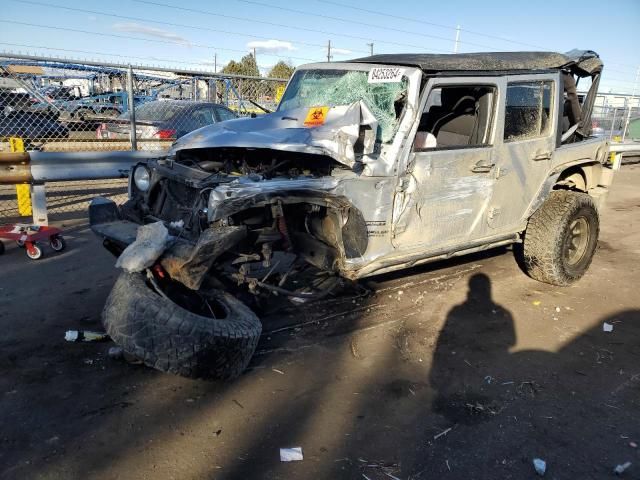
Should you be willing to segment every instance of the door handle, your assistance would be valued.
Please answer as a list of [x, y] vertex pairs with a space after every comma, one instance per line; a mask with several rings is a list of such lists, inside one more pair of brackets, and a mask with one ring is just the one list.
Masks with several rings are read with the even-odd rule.
[[533, 161], [540, 161], [549, 160], [551, 159], [551, 155], [552, 154], [549, 152], [537, 154], [533, 157]]
[[478, 161], [470, 170], [474, 173], [487, 173], [491, 171], [495, 166], [495, 164], [486, 164], [481, 162], [483, 161]]

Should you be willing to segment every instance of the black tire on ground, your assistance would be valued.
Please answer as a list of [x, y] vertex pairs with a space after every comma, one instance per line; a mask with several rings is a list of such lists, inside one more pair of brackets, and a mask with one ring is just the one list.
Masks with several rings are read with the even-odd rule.
[[66, 243], [64, 239], [61, 235], [58, 234], [53, 236], [50, 239], [50, 246], [54, 251], [59, 252], [65, 249], [66, 247]]
[[262, 329], [261, 322], [251, 310], [226, 292], [216, 291], [206, 294], [209, 300], [216, 303], [219, 315], [217, 319], [196, 314], [185, 309], [158, 293], [148, 285], [145, 275], [122, 273], [117, 280], [107, 300], [103, 313], [103, 323], [109, 336], [128, 353], [142, 360], [146, 365], [162, 371], [193, 378], [213, 378], [228, 379], [238, 376], [247, 366], [256, 348]]
[[5, 248], [4, 244], [0, 239], [0, 255], [4, 254], [5, 250]]
[[525, 270], [529, 276], [542, 282], [560, 286], [567, 286], [579, 280], [587, 270], [592, 260], [597, 244], [599, 232], [599, 218], [597, 209], [591, 197], [585, 193], [563, 190], [552, 191], [549, 197], [530, 219], [525, 233], [522, 251]]

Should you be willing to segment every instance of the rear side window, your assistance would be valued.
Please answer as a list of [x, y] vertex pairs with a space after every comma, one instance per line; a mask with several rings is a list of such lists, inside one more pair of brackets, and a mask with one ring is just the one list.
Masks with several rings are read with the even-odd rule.
[[215, 109], [218, 117], [218, 121], [222, 121], [229, 120], [237, 118], [237, 116], [231, 111], [225, 108], [221, 108], [219, 107]]
[[196, 128], [204, 127], [211, 124], [215, 122], [213, 115], [213, 111], [210, 109], [200, 108], [192, 111], [190, 116]]
[[534, 82], [525, 82], [509, 83], [507, 88], [506, 99], [504, 135], [504, 141], [512, 141], [523, 140], [547, 135], [550, 131], [551, 119], [551, 109], [553, 86], [553, 81], [536, 81]]

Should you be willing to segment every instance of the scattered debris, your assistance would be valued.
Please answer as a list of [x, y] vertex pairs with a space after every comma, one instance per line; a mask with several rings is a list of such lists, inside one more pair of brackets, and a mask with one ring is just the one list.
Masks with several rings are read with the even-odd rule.
[[494, 379], [492, 376], [488, 375], [484, 377], [484, 379], [487, 384], [491, 384]]
[[556, 307], [555, 310], [555, 311], [559, 313], [561, 310], [561, 308], [560, 307]]
[[77, 330], [68, 330], [65, 334], [65, 340], [69, 342], [90, 342], [101, 341], [109, 339], [109, 336], [104, 332], [87, 331]]
[[534, 301], [531, 303], [535, 306], [539, 306], [541, 303], [541, 301], [537, 300], [535, 301]]
[[273, 371], [282, 375], [284, 375], [286, 374], [282, 371], [278, 369], [274, 368], [272, 368], [272, 372]]
[[437, 434], [433, 437], [433, 440], [436, 440], [442, 436], [447, 435], [452, 429], [452, 427], [450, 427], [445, 430]]
[[539, 458], [534, 458], [533, 461], [534, 468], [537, 474], [541, 476], [544, 476], [546, 471], [546, 462], [543, 460]]
[[89, 359], [88, 358], [83, 360], [83, 363], [87, 365], [93, 365], [94, 361], [95, 360]]
[[123, 358], [124, 354], [123, 348], [118, 346], [114, 346], [116, 347], [110, 347], [108, 351], [108, 356], [113, 359], [115, 360], [119, 360]]
[[628, 461], [623, 464], [621, 464], [617, 465], [614, 469], [614, 473], [618, 475], [620, 475], [624, 473], [631, 465], [632, 463]]
[[629, 441], [629, 446], [633, 448], [637, 448], [637, 446], [638, 446], [636, 442], [631, 441], [630, 443]]
[[606, 322], [604, 322], [603, 325], [603, 331], [606, 332], [612, 332], [613, 330], [613, 325]]
[[303, 459], [302, 447], [295, 447], [291, 448], [280, 448], [280, 460], [283, 462], [300, 461], [304, 460]]
[[362, 359], [357, 347], [357, 343], [356, 338], [352, 339], [350, 343], [350, 347], [352, 355], [355, 359]]
[[232, 401], [241, 408], [243, 409], [245, 408], [240, 402], [235, 399], [232, 400]]
[[161, 221], [141, 226], [137, 230], [136, 240], [125, 248], [116, 263], [116, 268], [121, 268], [130, 273], [140, 272], [154, 264], [166, 248], [168, 237], [168, 230]]

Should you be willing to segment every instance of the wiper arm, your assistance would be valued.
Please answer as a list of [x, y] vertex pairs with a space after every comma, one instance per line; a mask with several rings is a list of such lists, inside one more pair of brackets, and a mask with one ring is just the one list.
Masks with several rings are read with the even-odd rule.
[[266, 108], [254, 101], [249, 99], [246, 100], [249, 102], [266, 113], [272, 113], [274, 112]]

